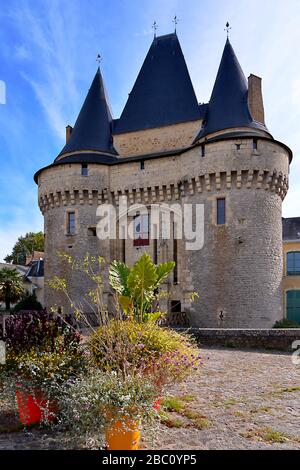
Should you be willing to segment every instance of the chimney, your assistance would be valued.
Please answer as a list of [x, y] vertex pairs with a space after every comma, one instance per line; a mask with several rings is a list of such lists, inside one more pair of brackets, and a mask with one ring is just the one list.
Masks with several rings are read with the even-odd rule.
[[248, 104], [251, 115], [254, 120], [260, 123], [265, 124], [264, 110], [262, 92], [262, 88], [261, 84], [262, 80], [260, 77], [251, 74], [248, 78]]
[[66, 143], [68, 143], [73, 129], [72, 126], [68, 125], [66, 127]]

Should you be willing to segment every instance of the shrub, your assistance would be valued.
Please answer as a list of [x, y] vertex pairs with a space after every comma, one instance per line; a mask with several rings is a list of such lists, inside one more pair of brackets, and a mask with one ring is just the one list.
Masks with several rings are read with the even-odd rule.
[[35, 311], [39, 311], [43, 310], [41, 303], [37, 300], [35, 292], [34, 291], [32, 295], [28, 292], [26, 292], [22, 299], [16, 304], [13, 310], [16, 312], [24, 310], [26, 311], [31, 310]]
[[89, 374], [65, 384], [62, 400], [62, 411], [60, 417], [60, 423], [67, 427], [68, 431], [75, 432], [77, 436], [86, 433], [92, 434], [96, 432], [97, 434], [115, 422], [120, 421], [123, 423], [124, 431], [128, 429], [137, 422], [139, 426], [148, 426], [149, 430], [157, 425], [157, 411], [154, 409], [153, 404], [156, 398], [156, 389], [151, 382], [141, 376], [129, 376], [124, 379], [117, 374], [112, 372], [105, 372], [97, 370], [91, 370]]
[[60, 317], [54, 315], [45, 311], [40, 312], [17, 314], [6, 319], [5, 326], [5, 340], [7, 348], [17, 352], [23, 353], [32, 349], [54, 351], [56, 347], [56, 339], [60, 337], [64, 338], [64, 347], [70, 349], [77, 348], [80, 340], [80, 335]]
[[278, 321], [274, 324], [273, 328], [300, 328], [300, 324], [296, 322], [287, 319], [283, 319], [283, 320]]
[[92, 363], [104, 371], [114, 371], [122, 374], [124, 378], [128, 376], [142, 373], [146, 376], [152, 376], [157, 385], [163, 386], [167, 383], [182, 380], [201, 364], [201, 358], [198, 353], [194, 340], [188, 336], [160, 326], [152, 322], [140, 323], [133, 320], [111, 320], [108, 324], [101, 327], [91, 336], [88, 342]]

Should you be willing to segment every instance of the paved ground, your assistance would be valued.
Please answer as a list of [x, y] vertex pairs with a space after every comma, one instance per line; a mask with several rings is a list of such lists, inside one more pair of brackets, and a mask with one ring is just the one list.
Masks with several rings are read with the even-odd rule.
[[[240, 351], [233, 349], [201, 349], [202, 354], [209, 357], [204, 368], [198, 373], [196, 377], [169, 393], [182, 399], [182, 408], [178, 413], [171, 411], [165, 416], [166, 424], [160, 424], [159, 439], [156, 443], [143, 442], [143, 447], [157, 449], [300, 449], [300, 366], [292, 363], [290, 354], [253, 351]], [[48, 433], [38, 430], [1, 433], [1, 421], [3, 430], [17, 425], [11, 415], [3, 409], [0, 413], [0, 449], [55, 449], [81, 447], [91, 447], [91, 444], [76, 443], [64, 435]]]

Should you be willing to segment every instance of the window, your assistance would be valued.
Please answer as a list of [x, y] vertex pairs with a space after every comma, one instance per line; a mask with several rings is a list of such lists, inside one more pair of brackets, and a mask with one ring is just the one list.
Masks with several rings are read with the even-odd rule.
[[296, 322], [300, 324], [300, 290], [291, 290], [293, 291], [288, 291], [286, 294], [286, 315], [287, 319]]
[[145, 164], [143, 160], [140, 162], [140, 169], [143, 170], [144, 170], [145, 166]]
[[288, 252], [287, 255], [286, 262], [287, 260], [287, 275], [293, 275], [300, 276], [300, 252]]
[[221, 199], [217, 199], [217, 224], [219, 225], [223, 225], [226, 223], [225, 198], [219, 198]]
[[241, 146], [241, 144], [236, 144], [236, 150], [240, 150]]
[[205, 146], [203, 143], [201, 146], [201, 157], [205, 157]]
[[75, 212], [68, 212], [67, 215], [67, 234], [70, 235], [74, 235], [75, 233]]
[[171, 305], [170, 307], [171, 313], [176, 313], [181, 312], [181, 302], [178, 300], [171, 300]]
[[149, 214], [140, 214], [135, 216], [134, 221], [134, 246], [142, 246], [149, 245]]
[[178, 251], [177, 238], [175, 238], [176, 229], [176, 225], [174, 221], [173, 223], [173, 260], [175, 263], [175, 265], [173, 271], [173, 283], [176, 284], [178, 283]]
[[88, 165], [87, 163], [83, 163], [81, 169], [81, 175], [84, 176], [88, 176]]
[[97, 234], [96, 227], [89, 227], [88, 230], [88, 234], [89, 236], [93, 236], [93, 237], [97, 236]]
[[255, 139], [257, 138], [253, 139], [253, 150], [257, 150], [258, 146], [257, 148], [257, 139]]

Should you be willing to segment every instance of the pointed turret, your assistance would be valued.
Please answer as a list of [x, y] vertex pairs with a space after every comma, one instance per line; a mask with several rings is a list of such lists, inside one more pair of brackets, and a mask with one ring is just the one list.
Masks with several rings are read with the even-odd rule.
[[117, 155], [113, 146], [112, 139], [112, 116], [100, 70], [100, 68], [98, 68], [86, 98], [77, 119], [68, 141], [58, 157], [59, 161], [63, 155], [73, 153], [80, 151], [95, 151], [107, 154]]
[[248, 105], [248, 85], [247, 80], [239, 63], [234, 51], [228, 38], [227, 38], [218, 72], [209, 103], [206, 120], [195, 141], [205, 137], [211, 134], [225, 129], [246, 127], [254, 129], [268, 133], [266, 126], [262, 123], [253, 120]]
[[179, 41], [175, 32], [164, 36], [155, 37], [149, 50], [127, 102], [120, 118], [117, 122], [115, 127], [114, 134], [123, 133], [164, 126], [189, 121], [201, 119], [198, 103], [189, 74]]

